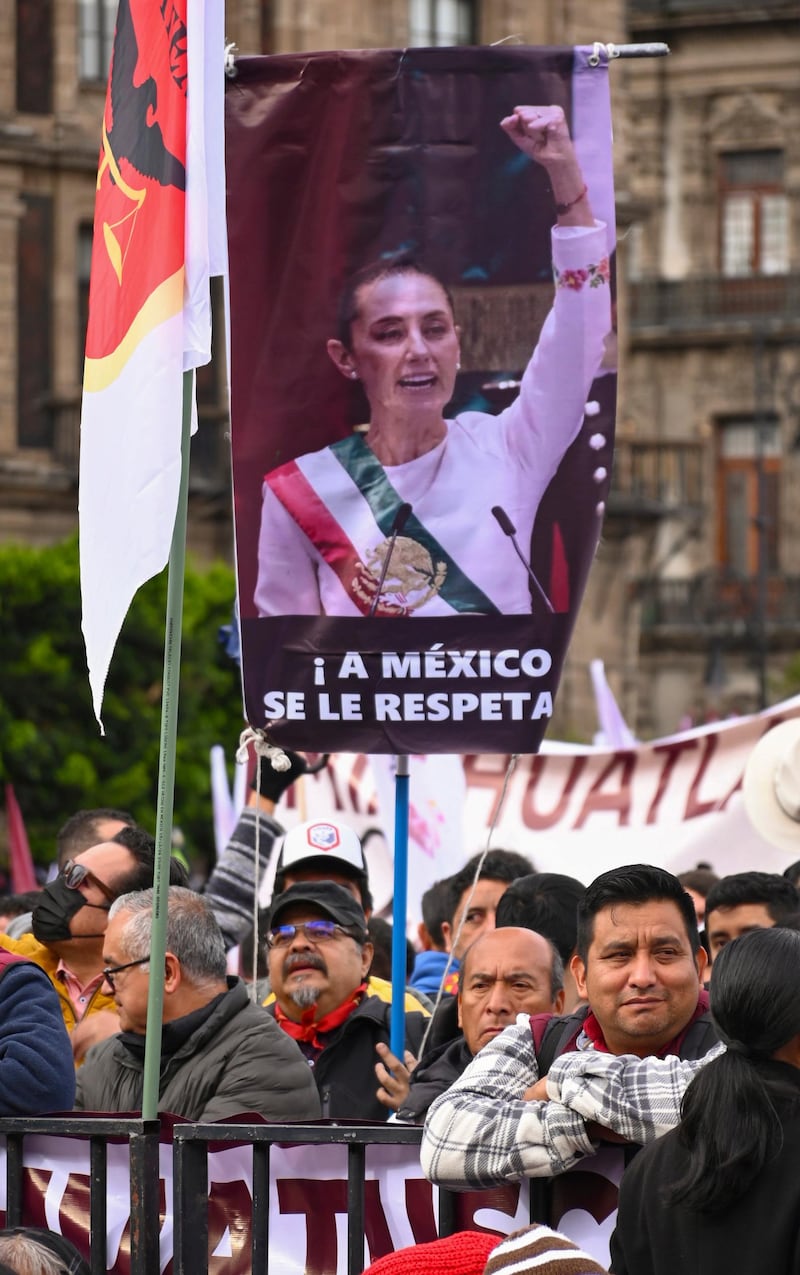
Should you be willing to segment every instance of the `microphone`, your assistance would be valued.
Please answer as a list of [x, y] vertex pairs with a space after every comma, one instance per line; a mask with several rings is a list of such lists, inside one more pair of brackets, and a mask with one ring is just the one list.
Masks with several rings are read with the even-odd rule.
[[554, 608], [532, 569], [530, 563], [523, 554], [519, 545], [516, 535], [516, 528], [505, 510], [501, 506], [497, 505], [490, 510], [503, 532], [511, 541], [518, 557], [524, 566], [537, 594], [544, 603], [550, 614], [554, 614]]
[[387, 551], [385, 556], [376, 590], [366, 618], [373, 617], [378, 604], [398, 535], [402, 532], [412, 512], [412, 504], [405, 502], [399, 506], [392, 523]]

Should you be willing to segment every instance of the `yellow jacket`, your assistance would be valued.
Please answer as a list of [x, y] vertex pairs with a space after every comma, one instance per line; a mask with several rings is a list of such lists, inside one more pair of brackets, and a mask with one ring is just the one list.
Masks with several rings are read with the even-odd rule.
[[[70, 999], [64, 981], [56, 975], [60, 958], [29, 933], [15, 940], [0, 933], [0, 946], [20, 956], [27, 958], [44, 970], [50, 979], [59, 997], [62, 1013], [67, 1030], [71, 1032], [80, 1020]], [[101, 984], [94, 992], [84, 1011], [84, 1017], [91, 1013], [108, 1009], [116, 1012], [117, 1008], [113, 998], [104, 992]]]

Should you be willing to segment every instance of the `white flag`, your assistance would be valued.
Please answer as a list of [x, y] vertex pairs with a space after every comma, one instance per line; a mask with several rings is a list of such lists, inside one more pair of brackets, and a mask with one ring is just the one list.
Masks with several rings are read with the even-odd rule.
[[209, 277], [226, 271], [223, 136], [224, 53], [223, 6], [201, 0], [173, 0], [169, 7], [120, 0], [105, 108], [98, 175], [81, 430], [79, 515], [83, 627], [94, 710], [99, 721], [105, 682], [117, 637], [136, 590], [167, 565], [179, 493], [183, 372], [209, 362], [211, 342]]

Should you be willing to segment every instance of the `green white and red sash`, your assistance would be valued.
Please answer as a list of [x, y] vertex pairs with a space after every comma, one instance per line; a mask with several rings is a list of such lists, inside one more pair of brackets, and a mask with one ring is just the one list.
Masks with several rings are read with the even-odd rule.
[[[344, 591], [364, 615], [370, 611], [370, 599], [359, 595], [352, 586], [362, 564], [366, 538], [373, 541], [376, 527], [385, 539], [391, 536], [396, 516], [403, 502], [373, 452], [359, 435], [354, 434], [330, 447], [289, 462], [265, 476], [269, 487], [339, 580]], [[445, 548], [412, 512], [401, 533], [425, 548], [433, 563], [446, 569], [437, 593], [457, 613], [499, 615], [497, 607], [467, 576]], [[324, 501], [318, 493], [319, 489], [326, 493]]]

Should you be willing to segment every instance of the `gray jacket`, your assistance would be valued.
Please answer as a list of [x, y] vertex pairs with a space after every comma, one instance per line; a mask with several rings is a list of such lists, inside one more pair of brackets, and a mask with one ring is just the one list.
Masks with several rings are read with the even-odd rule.
[[[211, 1014], [172, 1056], [162, 1060], [158, 1109], [195, 1121], [212, 1122], [252, 1112], [274, 1122], [318, 1119], [321, 1107], [312, 1071], [295, 1042], [284, 1033], [264, 1007], [251, 1003], [242, 980], [229, 980], [229, 990]], [[142, 1110], [143, 1059], [129, 1050], [116, 1035], [92, 1047], [77, 1074], [76, 1109], [97, 1112], [132, 1112]]]

